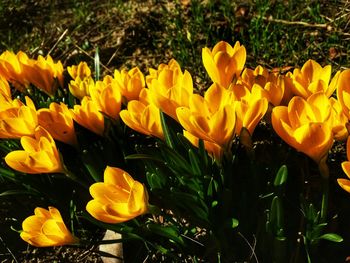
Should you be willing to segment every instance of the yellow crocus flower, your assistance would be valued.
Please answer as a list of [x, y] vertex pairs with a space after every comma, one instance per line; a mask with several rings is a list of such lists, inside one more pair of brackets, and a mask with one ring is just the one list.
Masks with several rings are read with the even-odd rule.
[[81, 62], [77, 65], [75, 65], [67, 67], [67, 70], [69, 74], [74, 80], [78, 78], [79, 77], [80, 79], [89, 78], [91, 77], [91, 71], [89, 67], [86, 62]]
[[[43, 91], [49, 95], [54, 95], [58, 87], [58, 83], [63, 88], [63, 71], [64, 71], [62, 63], [59, 60], [56, 64], [53, 60], [49, 54], [45, 59], [43, 56], [39, 55], [37, 60], [30, 59], [26, 63], [22, 63], [23, 68], [26, 79], [36, 87]], [[58, 82], [55, 82], [57, 78]]]
[[94, 87], [95, 83], [93, 79], [90, 77], [81, 78], [78, 76], [75, 80], [71, 80], [69, 84], [68, 85], [69, 90], [72, 95], [80, 100], [84, 97], [86, 96], [90, 96], [90, 90]]
[[23, 63], [28, 63], [29, 59], [27, 55], [24, 52], [20, 51], [16, 54], [12, 52], [7, 50], [0, 55], [0, 76], [4, 77], [4, 78], [12, 83], [17, 90], [23, 91], [25, 87], [29, 84], [29, 81], [27, 80], [25, 71], [23, 65]]
[[136, 100], [139, 98], [139, 93], [140, 95], [141, 90], [145, 88], [145, 78], [143, 74], [138, 67], [135, 67], [128, 71], [124, 69], [120, 71], [116, 70], [115, 69], [114, 75], [114, 79], [121, 93], [126, 99], [127, 101]]
[[[350, 137], [348, 137], [347, 142], [346, 150], [347, 154], [347, 161], [343, 162], [342, 163], [341, 165], [344, 172], [347, 176], [349, 179], [350, 177]], [[337, 179], [338, 184], [346, 191], [350, 193], [350, 180], [348, 179], [338, 178], [340, 179]]]
[[99, 108], [102, 113], [113, 119], [117, 119], [119, 118], [119, 114], [121, 107], [122, 97], [118, 88], [114, 85], [112, 85], [112, 83], [107, 84], [105, 83], [107, 82], [97, 81], [94, 86], [90, 87], [90, 95], [93, 102]]
[[263, 95], [272, 105], [276, 106], [280, 105], [281, 102], [284, 95], [285, 88], [286, 86], [284, 82], [284, 77], [276, 73], [271, 73], [265, 68], [260, 65], [253, 70], [247, 68], [242, 72], [241, 81], [250, 91], [255, 83], [264, 89]]
[[331, 120], [330, 120], [332, 127], [332, 131], [334, 135], [334, 139], [338, 141], [342, 141], [346, 139], [348, 136], [348, 132], [346, 126], [348, 119], [344, 113], [342, 109], [341, 105], [339, 101], [332, 97], [329, 100], [330, 103], [332, 108], [331, 116]]
[[148, 95], [151, 101], [160, 109], [175, 120], [177, 119], [176, 113], [176, 109], [181, 106], [188, 107], [189, 99], [193, 93], [193, 83], [192, 78], [189, 72], [185, 70], [183, 74], [179, 64], [173, 59], [167, 64], [161, 64], [158, 68], [158, 70], [150, 69], [150, 75], [146, 76], [146, 81], [148, 88]]
[[6, 155], [5, 160], [8, 166], [15, 170], [25, 173], [33, 174], [46, 173], [59, 173], [64, 172], [63, 164], [62, 164], [59, 153], [57, 149], [54, 141], [50, 134], [43, 128], [39, 126], [35, 129], [34, 137], [22, 136], [21, 141], [20, 140], [23, 150], [19, 150], [13, 151]]
[[124, 123], [129, 127], [134, 130], [146, 135], [151, 135], [163, 139], [163, 133], [161, 125], [160, 114], [159, 109], [153, 104], [145, 104], [136, 100], [128, 102], [127, 109], [120, 112], [120, 116]]
[[178, 119], [183, 128], [194, 136], [203, 140], [218, 144], [219, 146], [224, 148], [228, 146], [231, 141], [234, 134], [236, 119], [234, 108], [234, 105], [230, 104], [221, 105], [213, 108], [208, 100], [199, 95], [196, 94], [191, 97], [190, 104], [190, 108], [184, 107], [180, 107], [176, 110]]
[[328, 65], [322, 68], [316, 61], [310, 59], [305, 63], [301, 69], [296, 68], [291, 76], [293, 81], [292, 89], [294, 94], [302, 97], [306, 99], [313, 94], [319, 92], [323, 92], [329, 97], [332, 95], [336, 88], [340, 72], [337, 72], [335, 76], [332, 79], [331, 83], [329, 83], [331, 78], [331, 65]]
[[102, 113], [100, 112], [100, 108], [92, 101], [90, 97], [85, 96], [82, 100], [80, 105], [75, 105], [72, 111], [72, 109], [71, 108], [72, 115], [74, 120], [80, 125], [97, 134], [102, 136], [104, 131], [104, 117]]
[[80, 241], [70, 233], [65, 224], [60, 213], [56, 208], [49, 206], [48, 210], [43, 208], [37, 207], [34, 211], [34, 215], [28, 217], [23, 221], [22, 226], [23, 229], [20, 234], [21, 238], [26, 242], [36, 247], [42, 247], [59, 246], [73, 244]]
[[264, 116], [268, 109], [268, 101], [265, 96], [266, 96], [266, 91], [256, 84], [254, 84], [252, 88], [251, 92], [247, 92], [246, 95], [241, 98], [235, 105], [235, 111], [237, 116], [236, 127], [236, 133], [240, 135], [242, 127], [246, 128], [249, 132], [251, 136], [255, 128], [259, 122]]
[[68, 108], [65, 104], [61, 102], [60, 104], [54, 102], [50, 104], [49, 108], [43, 108], [38, 110], [38, 119], [39, 125], [43, 127], [51, 134], [54, 139], [61, 141], [68, 144], [75, 145], [77, 144], [77, 140], [75, 132], [73, 119], [72, 114]]
[[126, 172], [118, 168], [107, 166], [104, 172], [104, 182], [100, 182], [93, 184], [90, 188], [90, 193], [94, 200], [89, 201], [85, 209], [95, 218], [100, 221], [107, 223], [121, 223], [132, 219], [147, 212], [148, 210], [148, 194], [143, 184], [135, 180]]
[[20, 138], [25, 135], [32, 136], [36, 127], [38, 126], [38, 120], [36, 110], [34, 105], [30, 98], [26, 97], [26, 106], [18, 100], [15, 100], [8, 103], [12, 104], [0, 112], [0, 138]]
[[342, 72], [339, 77], [338, 83], [337, 93], [337, 97], [342, 107], [344, 114], [348, 117], [346, 118], [350, 119], [350, 69], [347, 69]]
[[297, 96], [292, 99], [288, 105], [288, 107], [284, 106], [275, 107], [272, 111], [272, 125], [277, 134], [287, 143], [299, 151], [304, 153], [314, 160], [317, 164], [325, 156], [326, 156], [333, 143], [333, 138], [332, 125], [329, 120], [331, 119], [332, 107], [330, 103], [326, 101], [327, 97], [324, 93], [317, 93], [307, 101], [301, 97]]
[[243, 70], [246, 59], [246, 50], [244, 46], [241, 46], [238, 40], [233, 47], [228, 43], [224, 41], [220, 41], [220, 42], [216, 44], [212, 50], [206, 47], [202, 49], [202, 60], [205, 68], [212, 81], [219, 84], [225, 88], [228, 88], [233, 80], [238, 78]]

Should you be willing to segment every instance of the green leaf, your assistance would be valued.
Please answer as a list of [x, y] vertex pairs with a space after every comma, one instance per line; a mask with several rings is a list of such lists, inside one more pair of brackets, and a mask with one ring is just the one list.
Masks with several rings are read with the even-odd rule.
[[325, 234], [319, 237], [319, 239], [322, 239], [327, 240], [332, 242], [336, 242], [338, 243], [343, 241], [343, 238], [341, 236], [334, 233], [328, 233], [326, 234]]
[[204, 141], [201, 139], [199, 139], [198, 146], [199, 155], [202, 157], [202, 160], [204, 164], [204, 167], [207, 167], [209, 163], [208, 156], [208, 155], [205, 149]]
[[165, 114], [160, 110], [160, 114], [161, 124], [164, 136], [165, 141], [168, 146], [172, 149], [174, 149], [174, 142], [171, 135], [171, 132], [166, 122], [165, 118]]
[[165, 159], [168, 164], [173, 164], [168, 168], [172, 168], [172, 170], [179, 170], [175, 168], [181, 168], [185, 171], [191, 172], [191, 167], [190, 165], [182, 156], [172, 149], [168, 147], [162, 147], [161, 150]]
[[275, 235], [277, 235], [278, 231], [279, 233], [281, 228], [283, 231], [283, 208], [280, 200], [278, 196], [275, 196], [272, 201], [271, 205], [270, 214], [270, 219], [272, 227], [273, 230]]
[[137, 160], [141, 159], [146, 160], [150, 160], [164, 163], [164, 161], [151, 155], [147, 154], [132, 154], [127, 156], [123, 159], [128, 160]]
[[186, 150], [187, 152], [190, 149], [194, 149], [194, 147], [190, 141], [189, 143], [189, 141], [183, 134], [178, 132], [176, 135], [177, 135], [178, 140], [181, 144]]
[[12, 171], [8, 169], [5, 169], [0, 167], [0, 175], [4, 175], [6, 177], [12, 177], [12, 179], [15, 175], [16, 174]]
[[173, 226], [162, 226], [157, 224], [153, 224], [151, 223], [147, 225], [147, 228], [153, 233], [167, 238], [179, 244], [183, 245], [185, 243], [180, 235], [179, 236], [178, 229]]
[[237, 219], [233, 218], [232, 219], [231, 217], [230, 222], [231, 220], [230, 225], [232, 229], [236, 228], [239, 224], [239, 221]]
[[212, 195], [218, 191], [218, 183], [212, 176], [210, 179], [209, 185], [208, 183], [207, 195], [211, 197], [214, 196]]
[[95, 75], [95, 81], [98, 81], [100, 78], [100, 63], [99, 50], [97, 46], [95, 53], [94, 59]]
[[188, 152], [190, 161], [193, 174], [197, 175], [197, 176], [201, 175], [201, 172], [200, 165], [199, 161], [197, 157], [192, 149], [189, 149]]
[[146, 174], [146, 178], [149, 185], [152, 189], [162, 189], [166, 183], [166, 181], [164, 177], [157, 173], [151, 173], [147, 172]]
[[35, 195], [39, 194], [34, 191], [20, 190], [8, 190], [3, 192], [0, 194], [0, 198], [1, 196], [18, 195]]
[[288, 174], [287, 166], [286, 165], [282, 165], [278, 171], [274, 181], [274, 186], [280, 186], [284, 184], [286, 182]]

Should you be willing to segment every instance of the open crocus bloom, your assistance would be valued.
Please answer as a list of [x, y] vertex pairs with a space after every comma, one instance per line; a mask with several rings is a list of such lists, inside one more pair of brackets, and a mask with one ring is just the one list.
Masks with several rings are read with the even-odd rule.
[[272, 125], [277, 134], [287, 143], [299, 151], [304, 153], [310, 157], [316, 162], [319, 163], [322, 158], [326, 156], [333, 143], [333, 136], [331, 118], [332, 107], [327, 98], [327, 96], [322, 93], [318, 93], [309, 100], [307, 101], [300, 97], [294, 97], [287, 106], [281, 106], [275, 107], [272, 112]]
[[216, 44], [212, 50], [206, 47], [202, 49], [202, 60], [205, 68], [212, 81], [219, 84], [225, 88], [229, 87], [234, 78], [238, 78], [243, 69], [246, 59], [246, 50], [244, 46], [241, 46], [238, 40], [233, 47], [228, 43], [224, 41], [221, 41]]
[[42, 247], [59, 246], [77, 243], [79, 240], [71, 234], [64, 223], [60, 213], [56, 208], [50, 206], [48, 210], [38, 207], [34, 211], [34, 215], [28, 217], [23, 221], [22, 226], [23, 229], [20, 235], [23, 240], [32, 245], [38, 247]]
[[253, 85], [256, 84], [263, 88], [263, 96], [272, 104], [275, 106], [279, 106], [284, 96], [285, 91], [286, 87], [288, 90], [288, 85], [286, 85], [284, 76], [277, 73], [271, 73], [265, 68], [259, 65], [254, 70], [246, 68], [243, 72], [241, 78], [239, 82], [242, 82], [244, 86], [248, 88], [251, 92]]
[[313, 94], [319, 92], [323, 92], [329, 97], [332, 95], [336, 88], [340, 72], [337, 72], [330, 84], [331, 72], [331, 65], [328, 65], [323, 68], [315, 61], [310, 59], [305, 63], [301, 69], [295, 69], [291, 75], [293, 82], [292, 91], [298, 96], [300, 96], [306, 99]]
[[214, 112], [211, 112], [209, 107], [207, 103], [204, 98], [198, 95], [193, 95], [192, 100], [192, 105], [196, 105], [198, 106], [189, 108], [183, 107], [177, 108], [177, 114], [179, 121], [183, 128], [193, 135], [203, 140], [215, 143], [225, 148], [230, 142], [234, 134], [235, 123], [236, 121], [236, 117], [233, 105], [226, 104], [221, 107]]
[[55, 143], [53, 139], [49, 133], [42, 127], [38, 126], [35, 131], [34, 138], [27, 136], [23, 136], [21, 139], [21, 144], [24, 150], [18, 150], [10, 152], [5, 158], [5, 162], [13, 169], [25, 173], [33, 174], [48, 173], [58, 173], [64, 171], [63, 165], [61, 161], [60, 156]]
[[37, 113], [34, 104], [30, 98], [26, 96], [26, 105], [25, 105], [17, 99], [9, 102], [8, 108], [0, 111], [0, 138], [19, 138], [22, 136], [32, 136], [36, 127], [38, 126], [38, 122]]
[[85, 209], [96, 219], [107, 223], [119, 223], [127, 221], [147, 212], [148, 208], [148, 194], [143, 184], [135, 180], [127, 173], [121, 169], [107, 166], [104, 173], [104, 182], [100, 182], [93, 184], [90, 188], [90, 193], [94, 200], [89, 201]]

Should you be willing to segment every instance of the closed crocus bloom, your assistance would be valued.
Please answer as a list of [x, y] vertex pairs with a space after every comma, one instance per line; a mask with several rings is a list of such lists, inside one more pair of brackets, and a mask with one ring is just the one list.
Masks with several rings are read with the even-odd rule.
[[321, 102], [321, 101], [325, 102], [324, 96], [317, 94], [317, 97], [311, 99], [314, 100], [309, 102], [300, 97], [294, 97], [287, 106], [282, 106], [275, 107], [272, 112], [272, 125], [277, 134], [287, 143], [299, 151], [304, 153], [314, 160], [317, 164], [325, 156], [326, 156], [333, 143], [333, 137], [332, 128], [328, 121], [331, 115], [331, 107], [327, 106], [323, 108], [319, 108], [315, 107], [316, 101]]
[[101, 114], [100, 109], [91, 99], [91, 98], [86, 96], [82, 99], [81, 104], [82, 105], [75, 105], [73, 110], [71, 110], [73, 118], [78, 124], [97, 134], [102, 136], [104, 131], [104, 117], [102, 113]]
[[86, 77], [82, 79], [79, 77], [78, 76], [75, 80], [71, 80], [69, 84], [68, 85], [69, 90], [72, 95], [80, 100], [84, 97], [86, 96], [90, 96], [90, 90], [94, 88], [95, 83], [93, 79], [90, 77]]
[[20, 138], [25, 135], [32, 136], [36, 127], [38, 126], [38, 120], [36, 110], [34, 105], [30, 98], [26, 97], [26, 106], [21, 101], [17, 100], [10, 102], [13, 107], [10, 106], [2, 111], [0, 111], [0, 138]]
[[236, 127], [236, 134], [240, 134], [242, 127], [246, 128], [249, 132], [251, 136], [255, 128], [259, 122], [264, 116], [267, 111], [268, 107], [268, 100], [264, 96], [265, 91], [258, 84], [254, 84], [251, 91], [246, 96], [242, 97], [240, 101], [235, 104], [235, 111], [237, 116]]
[[338, 83], [337, 93], [337, 97], [343, 109], [344, 114], [346, 115], [349, 120], [350, 118], [350, 69], [347, 69], [342, 72], [339, 77]]
[[155, 70], [150, 70], [150, 75], [146, 76], [146, 80], [149, 91], [149, 96], [151, 100], [157, 107], [170, 116], [174, 119], [177, 120], [176, 112], [176, 108], [183, 106], [188, 107], [189, 99], [193, 93], [193, 83], [192, 78], [189, 72], [185, 70], [184, 74], [178, 64], [173, 58], [168, 65], [163, 64], [159, 66], [157, 71]]
[[284, 88], [285, 90], [284, 80], [283, 76], [282, 76], [277, 73], [271, 73], [265, 68], [260, 65], [253, 70], [248, 68], [243, 71], [242, 75], [241, 80], [246, 87], [251, 90], [254, 84], [257, 84], [264, 89], [263, 95], [269, 102], [275, 106], [279, 106], [284, 95]]
[[74, 124], [71, 112], [65, 104], [61, 102], [60, 104], [54, 102], [50, 104], [48, 110], [47, 108], [39, 109], [38, 112], [38, 117], [39, 125], [43, 127], [51, 134], [54, 139], [61, 141], [68, 144], [75, 145], [77, 144], [77, 140], [74, 128]]
[[118, 119], [121, 106], [122, 97], [119, 90], [116, 86], [111, 84], [112, 83], [106, 84], [107, 83], [100, 81], [95, 82], [95, 86], [90, 89], [90, 95], [92, 100], [97, 106], [103, 114], [104, 114], [113, 119]]
[[34, 215], [28, 217], [23, 221], [22, 226], [23, 229], [20, 234], [21, 238], [26, 242], [36, 247], [42, 247], [59, 246], [73, 244], [78, 242], [79, 240], [70, 233], [65, 224], [59, 211], [55, 208], [50, 206], [48, 210], [38, 207], [34, 211]]
[[91, 77], [91, 71], [89, 67], [86, 62], [81, 62], [77, 65], [75, 65], [67, 67], [67, 70], [69, 74], [74, 80], [78, 78], [82, 79]]
[[233, 48], [228, 42], [221, 41], [216, 44], [212, 50], [206, 47], [202, 49], [202, 60], [205, 68], [212, 81], [217, 83], [221, 85], [226, 88], [228, 88], [234, 78], [238, 78], [243, 69], [246, 59], [246, 50], [244, 46], [241, 46], [237, 40]]
[[53, 139], [49, 133], [43, 128], [39, 126], [35, 131], [34, 137], [24, 136], [21, 139], [21, 144], [24, 150], [18, 150], [10, 152], [5, 158], [5, 162], [13, 169], [21, 172], [30, 174], [51, 173], [57, 173], [64, 172], [63, 164], [61, 162], [60, 156], [55, 143]]
[[[27, 63], [23, 63], [23, 67], [25, 72], [26, 79], [35, 86], [49, 95], [53, 95], [56, 91], [59, 83], [63, 88], [63, 65], [59, 60], [56, 64], [53, 60], [49, 54], [46, 59], [43, 56], [39, 55], [37, 60], [30, 60], [29, 59]], [[58, 84], [56, 81], [57, 78]]]
[[191, 97], [190, 108], [184, 107], [179, 107], [177, 110], [177, 116], [180, 123], [184, 129], [193, 135], [201, 139], [218, 144], [221, 147], [226, 148], [230, 143], [234, 134], [236, 118], [234, 110], [234, 105], [228, 104], [219, 106], [215, 111], [211, 111], [210, 104], [202, 97], [196, 94]]
[[24, 89], [29, 83], [26, 77], [26, 75], [23, 67], [23, 63], [27, 63], [29, 60], [28, 56], [24, 53], [25, 52], [20, 51], [16, 54], [10, 51], [4, 51], [0, 56], [0, 75], [13, 84], [18, 90], [23, 91]]
[[[341, 165], [344, 172], [347, 176], [349, 179], [350, 177], [350, 137], [348, 137], [347, 142], [347, 157], [348, 161], [342, 162], [342, 164]], [[350, 180], [341, 178], [340, 178], [338, 179], [337, 180], [338, 184], [346, 191], [350, 193]]]
[[329, 97], [332, 95], [336, 88], [339, 76], [339, 72], [334, 76], [330, 84], [329, 83], [331, 76], [331, 65], [328, 65], [323, 68], [315, 61], [310, 59], [305, 63], [301, 69], [295, 69], [292, 74], [293, 84], [292, 88], [295, 95], [300, 96], [306, 99], [313, 94], [319, 92], [323, 92]]
[[139, 69], [138, 67], [135, 67], [128, 71], [124, 69], [120, 71], [116, 70], [115, 69], [114, 75], [114, 79], [121, 93], [126, 99], [127, 101], [136, 100], [139, 98], [139, 95], [142, 89], [145, 88], [145, 79], [143, 74]]
[[134, 130], [146, 135], [151, 135], [163, 139], [163, 133], [161, 125], [160, 114], [159, 110], [156, 106], [152, 104], [148, 104], [148, 105], [136, 100], [134, 100], [129, 102], [127, 106], [127, 110], [123, 110], [120, 112], [120, 116], [124, 123], [129, 127]]
[[141, 183], [135, 180], [127, 173], [121, 169], [107, 166], [104, 172], [104, 182], [100, 182], [93, 184], [90, 188], [90, 193], [94, 200], [89, 201], [85, 209], [95, 218], [100, 221], [107, 223], [121, 223], [132, 219], [147, 212], [148, 208], [148, 196], [147, 191]]

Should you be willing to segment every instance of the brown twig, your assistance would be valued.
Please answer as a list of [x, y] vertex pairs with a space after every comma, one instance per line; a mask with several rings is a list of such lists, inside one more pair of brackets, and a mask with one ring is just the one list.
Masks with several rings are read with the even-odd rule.
[[263, 20], [266, 21], [270, 22], [283, 24], [288, 25], [297, 25], [306, 27], [315, 28], [324, 29], [328, 31], [332, 31], [341, 35], [346, 36], [350, 36], [350, 33], [345, 32], [338, 30], [336, 30], [328, 23], [321, 24], [317, 23], [311, 23], [300, 21], [292, 21], [280, 19], [275, 19], [271, 16], [269, 17], [262, 17]]
[[332, 28], [332, 26], [328, 24], [314, 24], [306, 22], [300, 21], [292, 21], [280, 19], [275, 19], [271, 16], [267, 17], [262, 17], [263, 20], [271, 22], [284, 24], [289, 25], [299, 25], [307, 27], [317, 28], [321, 28], [329, 30], [333, 29]]
[[47, 55], [51, 55], [49, 54], [56, 48], [59, 43], [59, 41], [60, 43], [66, 34], [67, 34], [68, 30], [69, 29], [66, 29], [57, 40], [50, 50], [49, 51]]

